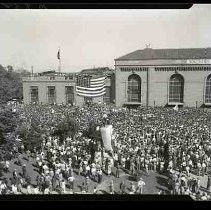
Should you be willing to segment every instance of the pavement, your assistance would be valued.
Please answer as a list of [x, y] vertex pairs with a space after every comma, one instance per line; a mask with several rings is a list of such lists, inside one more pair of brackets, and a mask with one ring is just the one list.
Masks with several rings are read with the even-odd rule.
[[[93, 193], [94, 188], [95, 186], [97, 190], [97, 194], [105, 194], [109, 193], [109, 185], [112, 179], [114, 183], [114, 189], [115, 193], [119, 193], [119, 185], [123, 180], [126, 185], [126, 192], [130, 192], [129, 191], [130, 182], [133, 182], [135, 186], [137, 186], [137, 182], [134, 178], [133, 176], [122, 170], [120, 170], [120, 177], [118, 178], [112, 175], [107, 176], [106, 174], [103, 174], [101, 185], [96, 182], [90, 179], [90, 182], [89, 193]], [[157, 174], [159, 173], [153, 171], [149, 171], [149, 175], [148, 175], [143, 172], [142, 172], [141, 176], [146, 184], [143, 190], [143, 194], [157, 194], [161, 189], [167, 192], [168, 192], [168, 183], [167, 178], [165, 175]], [[26, 164], [27, 171], [30, 177], [31, 177], [32, 185], [36, 185], [36, 178], [38, 174], [37, 168], [35, 166], [35, 159], [31, 158], [28, 161], [26, 154], [22, 154], [21, 157], [22, 162]], [[10, 163], [9, 171], [8, 173], [4, 173], [2, 178], [6, 178], [8, 181], [9, 186], [11, 183], [10, 178], [12, 177], [12, 173], [16, 167], [16, 170], [20, 176], [22, 172], [22, 168], [15, 163], [17, 159], [13, 159]], [[81, 191], [82, 184], [85, 180], [85, 177], [81, 175], [79, 176], [76, 171], [74, 171], [75, 183], [74, 192], [78, 195]], [[202, 188], [202, 189], [206, 189], [207, 181], [207, 176], [205, 175], [204, 177], [200, 176], [200, 181]], [[23, 188], [22, 194], [27, 194], [27, 190]], [[66, 193], [70, 193], [68, 187]], [[51, 193], [57, 194], [59, 193], [54, 191]], [[198, 177], [195, 175], [191, 174], [192, 177]], [[33, 186], [32, 188], [32, 193], [33, 191]]]

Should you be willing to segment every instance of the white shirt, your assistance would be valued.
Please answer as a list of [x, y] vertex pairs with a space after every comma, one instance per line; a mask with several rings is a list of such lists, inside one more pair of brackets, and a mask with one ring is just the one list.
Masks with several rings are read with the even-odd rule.
[[32, 194], [31, 187], [29, 186], [27, 186], [27, 192], [28, 194]]
[[206, 201], [204, 200], [208, 200], [206, 196], [202, 196], [201, 199], [201, 200]]
[[61, 170], [63, 170], [64, 172], [65, 168], [65, 164], [63, 163], [59, 166], [61, 166]]
[[102, 170], [99, 170], [98, 173], [100, 175], [102, 175]]
[[34, 194], [39, 194], [39, 192], [38, 188], [34, 188]]
[[96, 172], [96, 168], [94, 167], [91, 169], [92, 173], [95, 173]]
[[73, 177], [69, 177], [68, 180], [70, 182], [72, 182], [76, 179]]
[[186, 166], [186, 162], [183, 162], [182, 165], [185, 166]]
[[12, 187], [12, 192], [15, 194], [17, 194], [17, 187], [14, 185], [10, 186]]
[[65, 182], [61, 182], [61, 187], [64, 191], [65, 190], [66, 184]]
[[9, 161], [6, 161], [5, 163], [6, 167], [9, 167], [10, 164]]
[[57, 174], [60, 174], [60, 169], [58, 169], [54, 172]]
[[86, 161], [84, 161], [84, 164], [87, 165], [89, 163]]
[[44, 190], [44, 194], [49, 194], [50, 193], [49, 188], [47, 188]]
[[141, 187], [143, 187], [145, 184], [145, 182], [141, 180], [138, 182], [138, 186]]
[[201, 167], [201, 163], [198, 162], [197, 165], [197, 167]]
[[202, 167], [205, 168], [206, 168], [206, 165], [203, 161]]
[[48, 168], [47, 164], [46, 166], [45, 164], [43, 167], [44, 170], [47, 170]]
[[89, 171], [90, 169], [89, 165], [88, 167], [87, 165], [86, 170]]

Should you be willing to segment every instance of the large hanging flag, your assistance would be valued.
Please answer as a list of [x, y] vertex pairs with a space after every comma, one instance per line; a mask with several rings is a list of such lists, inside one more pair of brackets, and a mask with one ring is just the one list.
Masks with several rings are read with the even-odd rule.
[[106, 93], [105, 90], [105, 76], [101, 76], [99, 77], [93, 78], [93, 76], [87, 75], [78, 75], [77, 80], [76, 93], [80, 96], [93, 98], [94, 97], [98, 97], [103, 95]]
[[60, 49], [59, 48], [57, 55], [57, 57], [60, 61]]
[[112, 140], [112, 134], [113, 130], [112, 125], [106, 125], [105, 127], [101, 127], [101, 134], [103, 142], [103, 147], [104, 145], [105, 150], [109, 151], [113, 151], [111, 142]]

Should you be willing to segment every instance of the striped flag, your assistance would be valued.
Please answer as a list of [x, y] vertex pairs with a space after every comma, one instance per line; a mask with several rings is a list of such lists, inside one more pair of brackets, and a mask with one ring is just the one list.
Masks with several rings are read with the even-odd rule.
[[81, 75], [83, 76], [78, 76], [77, 81], [76, 92], [79, 96], [88, 97], [98, 97], [104, 95], [106, 93], [105, 90], [105, 76], [103, 76], [96, 78], [92, 78], [92, 76], [88, 75], [90, 76]]

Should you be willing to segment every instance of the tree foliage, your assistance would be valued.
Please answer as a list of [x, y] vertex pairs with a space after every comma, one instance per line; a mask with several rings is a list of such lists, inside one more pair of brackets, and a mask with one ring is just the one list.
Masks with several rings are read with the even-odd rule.
[[23, 97], [22, 83], [21, 79], [23, 75], [24, 76], [29, 75], [29, 72], [25, 70], [23, 70], [16, 72], [13, 68], [12, 66], [8, 65], [7, 68], [4, 68], [1, 64], [0, 66], [0, 104], [3, 104], [13, 99], [20, 99], [20, 101]]
[[20, 131], [19, 135], [22, 140], [22, 142], [26, 150], [28, 150], [33, 151], [35, 148], [39, 150], [41, 149], [42, 142], [43, 140], [43, 136], [41, 132], [39, 130], [38, 126], [33, 126], [33, 125], [29, 128], [24, 128]]
[[18, 146], [16, 140], [15, 132], [17, 125], [17, 117], [16, 113], [13, 113], [10, 107], [2, 107], [0, 111], [0, 160], [6, 159], [10, 159], [15, 156], [15, 151]]
[[0, 145], [4, 143], [5, 143], [5, 138], [7, 134], [8, 133], [12, 133], [15, 129], [17, 124], [16, 123], [16, 114], [12, 112], [13, 111], [9, 108], [3, 108], [2, 110], [1, 108], [0, 115]]
[[61, 143], [63, 142], [65, 138], [70, 137], [72, 137], [73, 138], [75, 134], [78, 130], [78, 126], [75, 120], [70, 118], [66, 118], [61, 122], [59, 123], [53, 132], [53, 136], [55, 136], [59, 137]]

